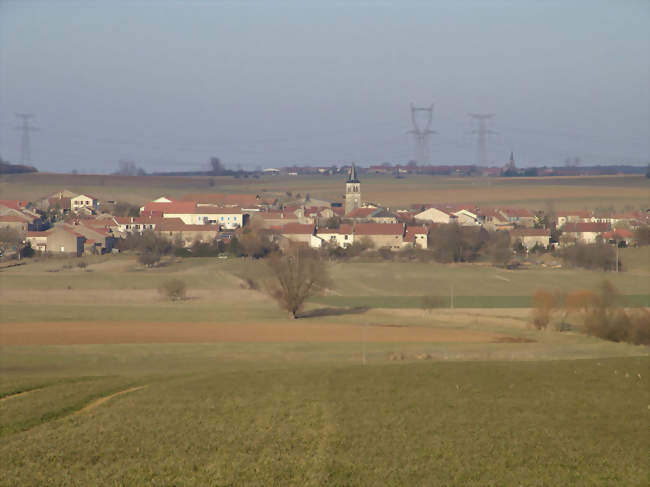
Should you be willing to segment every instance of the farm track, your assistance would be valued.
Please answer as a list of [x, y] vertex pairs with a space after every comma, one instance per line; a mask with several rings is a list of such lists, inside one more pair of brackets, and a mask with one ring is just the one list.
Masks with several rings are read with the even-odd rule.
[[84, 406], [73, 414], [81, 414], [87, 412], [116, 397], [123, 395], [140, 390], [147, 387], [147, 384], [146, 385], [133, 387], [120, 391], [111, 394], [97, 399]]
[[36, 389], [32, 389], [8, 395], [0, 398], [0, 402], [3, 402], [8, 400], [11, 399], [26, 395], [39, 390], [43, 388], [34, 388]]

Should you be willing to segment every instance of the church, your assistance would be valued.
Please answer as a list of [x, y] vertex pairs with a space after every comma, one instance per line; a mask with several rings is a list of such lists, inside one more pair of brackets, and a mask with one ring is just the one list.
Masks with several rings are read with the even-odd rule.
[[361, 207], [361, 201], [360, 182], [357, 176], [357, 171], [355, 166], [353, 163], [349, 171], [348, 178], [346, 182], [345, 193], [345, 213], [346, 215], [356, 209]]

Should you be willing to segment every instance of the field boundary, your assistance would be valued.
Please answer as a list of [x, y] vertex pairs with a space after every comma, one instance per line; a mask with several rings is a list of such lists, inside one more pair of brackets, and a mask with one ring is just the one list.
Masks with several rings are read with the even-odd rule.
[[[425, 296], [383, 296], [379, 295], [369, 296], [313, 296], [308, 302], [335, 307], [374, 308], [414, 308], [425, 309]], [[523, 296], [454, 296], [453, 301], [453, 308], [531, 308], [531, 296]], [[650, 294], [640, 294], [636, 295], [622, 295], [626, 305], [630, 307], [650, 307]], [[452, 298], [448, 296], [431, 296], [436, 304], [433, 308], [452, 308]]]

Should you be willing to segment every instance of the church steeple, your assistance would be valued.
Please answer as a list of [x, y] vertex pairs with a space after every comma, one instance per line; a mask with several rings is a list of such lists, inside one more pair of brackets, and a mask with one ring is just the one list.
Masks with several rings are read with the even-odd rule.
[[352, 164], [349, 171], [347, 183], [357, 183], [361, 182], [358, 179], [357, 174], [356, 167], [353, 162]]
[[360, 182], [357, 175], [356, 165], [352, 164], [348, 174], [348, 178], [345, 187], [345, 214], [349, 213], [355, 209], [361, 207], [361, 201]]

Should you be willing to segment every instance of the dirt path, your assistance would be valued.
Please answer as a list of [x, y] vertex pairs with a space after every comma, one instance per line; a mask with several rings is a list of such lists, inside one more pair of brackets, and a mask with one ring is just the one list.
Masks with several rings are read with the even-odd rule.
[[419, 342], [423, 343], [480, 342], [491, 342], [503, 340], [507, 335], [471, 330], [410, 326], [393, 326], [321, 323], [311, 323], [298, 320], [282, 322], [247, 323], [174, 323], [136, 322], [118, 323], [96, 322], [62, 322], [0, 323], [0, 345], [53, 345], [86, 344], [149, 343], [206, 343], [229, 342], [262, 342], [275, 343], [298, 342], [359, 342], [363, 341], [379, 343]]
[[140, 386], [134, 387], [114, 393], [91, 402], [75, 413], [76, 414], [80, 414], [88, 411], [93, 409], [115, 397], [137, 391], [147, 387], [145, 384], [144, 386]]
[[36, 389], [32, 389], [27, 391], [25, 391], [18, 393], [13, 394], [0, 398], [0, 402], [1, 402], [18, 397], [40, 390], [40, 388]]

